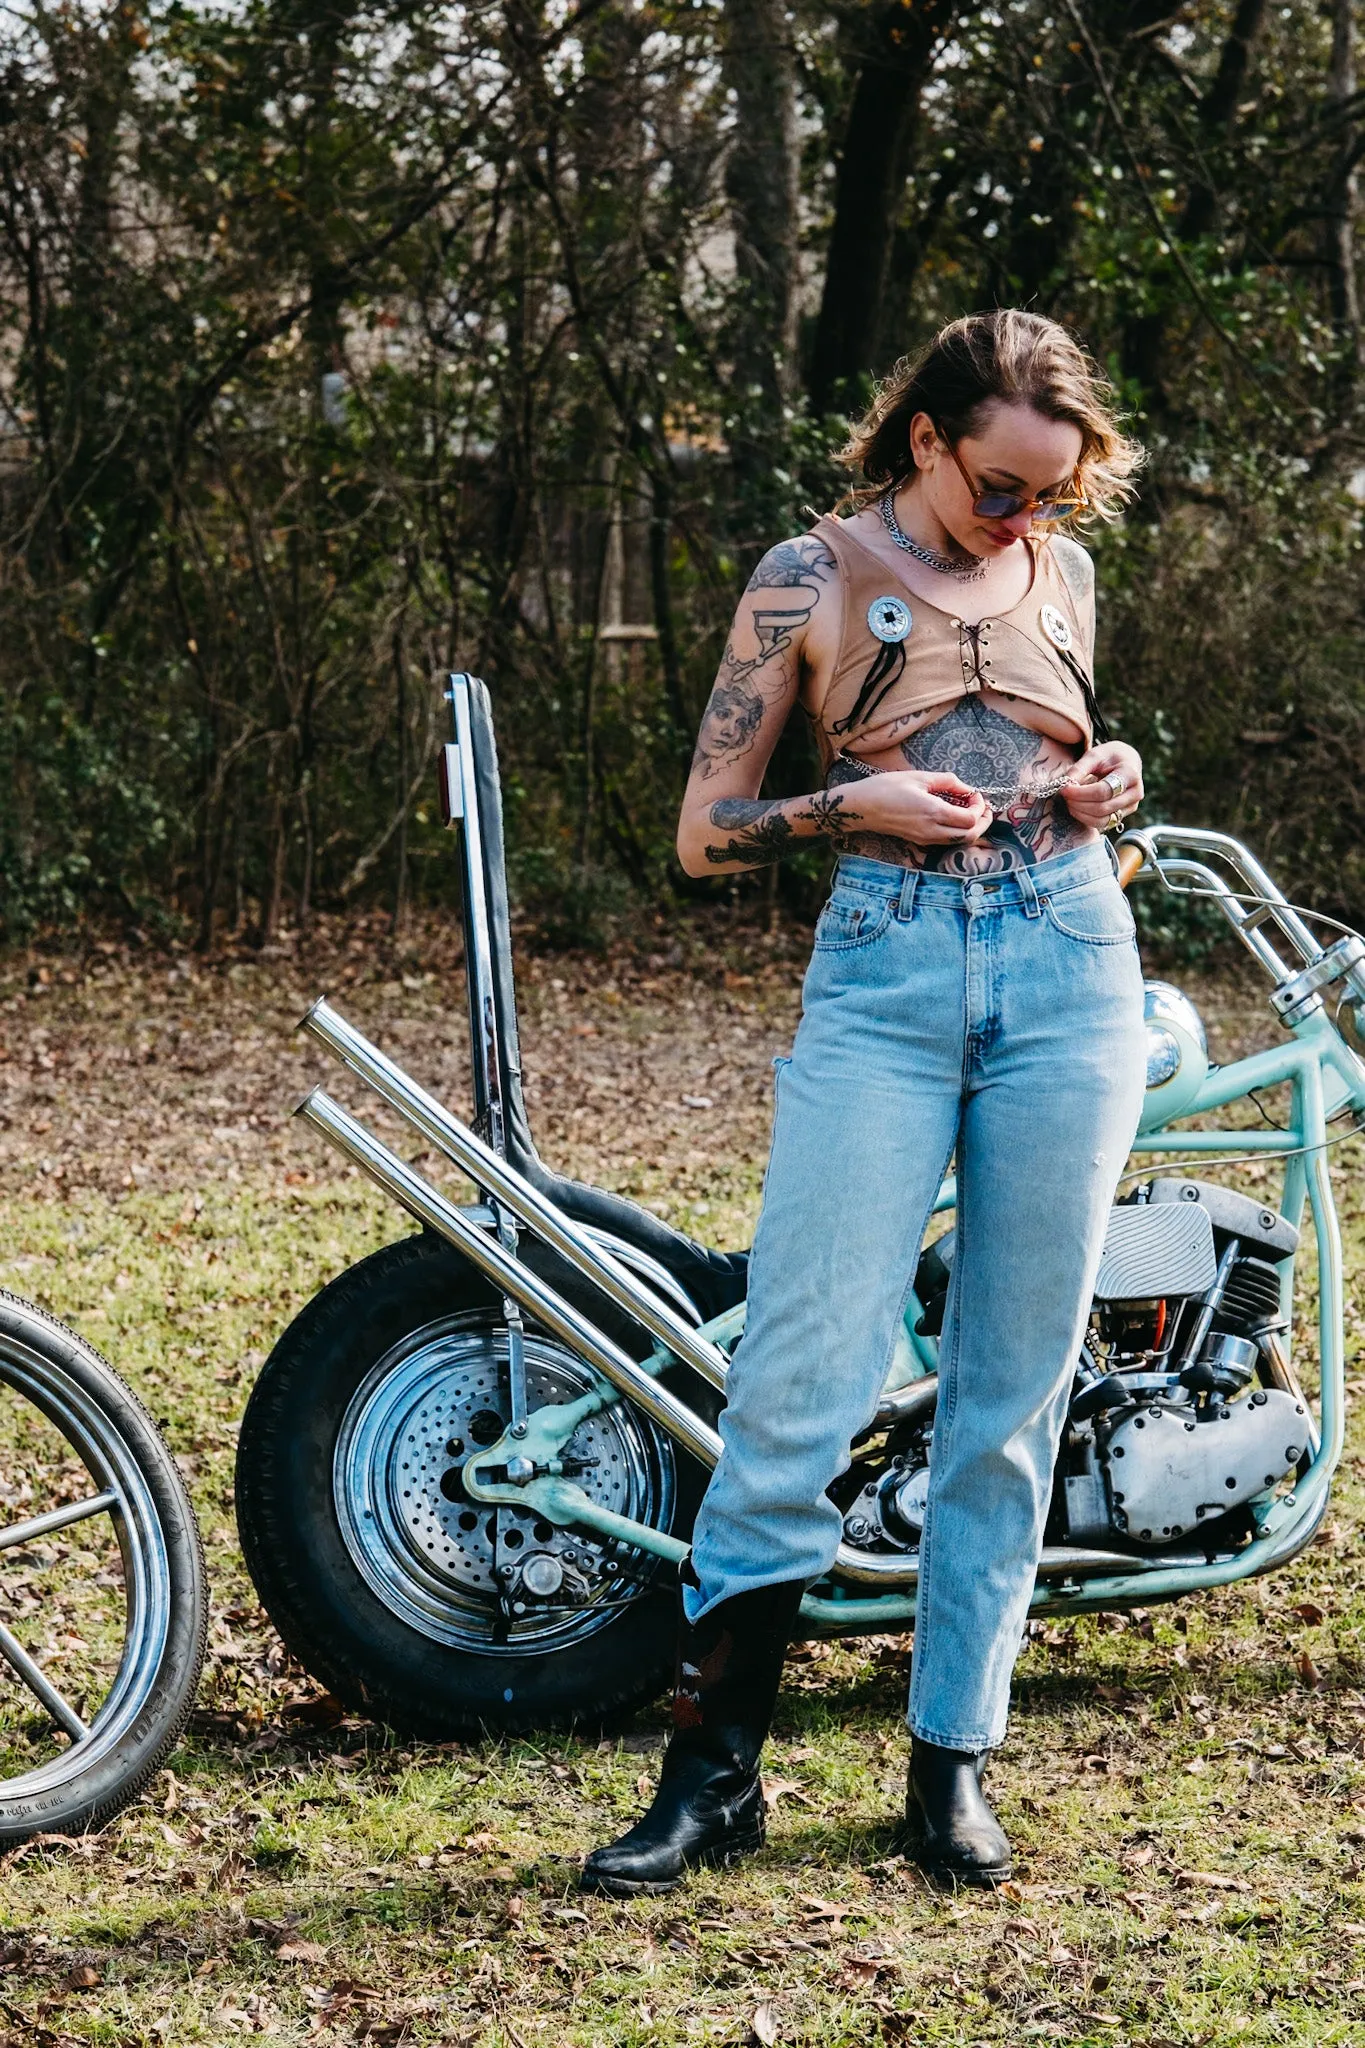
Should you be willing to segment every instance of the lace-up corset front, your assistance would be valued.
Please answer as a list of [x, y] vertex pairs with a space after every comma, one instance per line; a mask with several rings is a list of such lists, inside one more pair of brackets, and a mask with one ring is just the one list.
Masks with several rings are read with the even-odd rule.
[[1026, 595], [1006, 612], [971, 624], [909, 590], [890, 566], [849, 531], [846, 522], [825, 514], [812, 529], [829, 548], [839, 568], [843, 605], [840, 645], [830, 683], [818, 705], [809, 703], [825, 767], [840, 752], [858, 759], [883, 754], [913, 727], [922, 725], [926, 711], [990, 690], [1045, 707], [1068, 719], [1086, 747], [1107, 734], [1093, 694], [1093, 649], [1051, 540], [1029, 540], [1035, 569]]

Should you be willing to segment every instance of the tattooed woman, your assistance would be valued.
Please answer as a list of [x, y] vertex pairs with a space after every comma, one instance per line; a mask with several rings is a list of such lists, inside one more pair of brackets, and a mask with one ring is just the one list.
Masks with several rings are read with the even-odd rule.
[[[804, 1589], [832, 1566], [842, 1526], [828, 1490], [872, 1416], [890, 1363], [931, 1206], [951, 1159], [957, 1162], [957, 1229], [943, 1333], [909, 1703], [908, 1846], [934, 1876], [993, 1885], [1010, 1872], [1010, 1847], [981, 1790], [982, 1759], [1004, 1736], [1011, 1674], [1037, 1566], [1058, 1442], [1115, 1185], [1136, 1128], [1143, 1086], [1142, 983], [1132, 924], [1105, 838], [1142, 798], [1142, 765], [1132, 747], [1109, 739], [1093, 695], [1094, 595], [1089, 557], [1062, 529], [1077, 516], [1114, 516], [1141, 453], [1119, 430], [1106, 384], [1066, 330], [1038, 316], [1005, 310], [955, 321], [883, 385], [844, 454], [866, 479], [851, 517], [828, 517], [767, 553], [742, 598], [698, 745], [677, 841], [689, 873], [755, 867], [821, 837], [839, 854], [832, 893], [819, 920], [792, 1057], [780, 1061], [773, 1145], [750, 1267], [747, 1326], [730, 1373], [721, 1457], [700, 1510], [684, 1578], [675, 1728], [651, 1811], [619, 1841], [588, 1858], [584, 1885], [616, 1893], [668, 1889], [688, 1865], [727, 1860], [763, 1839], [759, 1758]], [[805, 797], [764, 802], [760, 783], [782, 725], [798, 704], [815, 726], [826, 787]]]

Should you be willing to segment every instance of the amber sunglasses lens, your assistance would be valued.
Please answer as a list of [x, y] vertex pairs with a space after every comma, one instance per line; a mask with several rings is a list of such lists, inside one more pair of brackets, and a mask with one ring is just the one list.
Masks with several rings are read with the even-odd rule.
[[987, 519], [1007, 519], [1015, 516], [1028, 501], [1020, 496], [997, 492], [983, 494], [974, 499], [973, 510], [976, 516]]
[[1031, 507], [1034, 519], [1040, 521], [1053, 521], [1073, 515], [1080, 508], [1080, 500], [1073, 498], [1052, 499], [1036, 502], [1017, 495], [1002, 493], [985, 493], [974, 500], [973, 509], [976, 516], [986, 519], [1008, 519]]

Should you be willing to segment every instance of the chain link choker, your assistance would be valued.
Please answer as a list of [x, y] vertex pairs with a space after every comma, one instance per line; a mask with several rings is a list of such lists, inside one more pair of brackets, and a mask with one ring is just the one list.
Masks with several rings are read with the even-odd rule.
[[892, 495], [880, 499], [878, 508], [887, 533], [893, 544], [932, 570], [954, 577], [963, 582], [976, 582], [984, 579], [988, 566], [972, 556], [967, 563], [924, 546], [905, 533], [897, 520]]

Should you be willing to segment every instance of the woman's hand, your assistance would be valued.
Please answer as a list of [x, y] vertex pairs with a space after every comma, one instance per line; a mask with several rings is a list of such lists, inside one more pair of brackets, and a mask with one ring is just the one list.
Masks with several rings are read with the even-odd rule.
[[879, 773], [847, 786], [849, 800], [866, 829], [920, 845], [949, 843], [970, 844], [984, 835], [995, 817], [985, 797], [951, 773], [934, 773], [911, 770], [893, 770]]
[[1144, 795], [1141, 758], [1133, 747], [1120, 742], [1108, 742], [1090, 749], [1076, 763], [1068, 781], [1060, 793], [1071, 815], [1077, 822], [1102, 831], [1109, 827], [1113, 818], [1125, 819], [1136, 810]]

